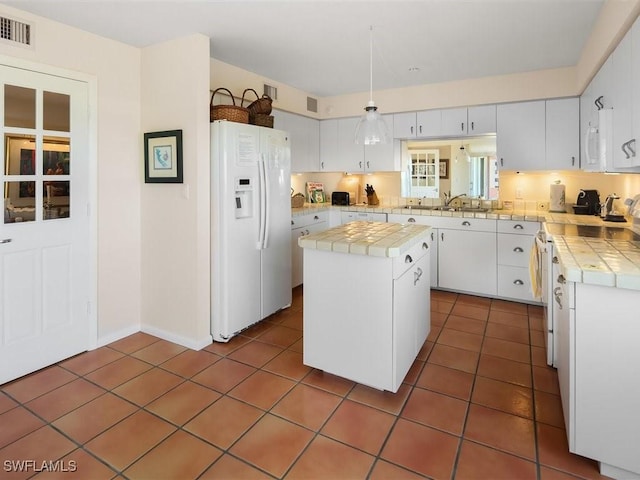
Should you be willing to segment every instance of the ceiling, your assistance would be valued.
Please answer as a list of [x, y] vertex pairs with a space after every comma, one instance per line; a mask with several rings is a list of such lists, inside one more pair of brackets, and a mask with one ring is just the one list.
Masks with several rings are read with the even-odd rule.
[[211, 57], [320, 97], [369, 91], [369, 28], [373, 26], [373, 89], [377, 90], [570, 66], [577, 64], [586, 41], [605, 0], [377, 0], [320, 1], [300, 0], [281, 1], [205, 0], [160, 1], [130, 0], [0, 0], [2, 3], [134, 46], [142, 47], [193, 33], [202, 33], [211, 38]]

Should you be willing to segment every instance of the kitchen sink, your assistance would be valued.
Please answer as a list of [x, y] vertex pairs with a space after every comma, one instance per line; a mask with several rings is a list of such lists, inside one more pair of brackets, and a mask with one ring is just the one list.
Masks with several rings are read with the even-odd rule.
[[485, 213], [490, 211], [490, 208], [472, 207], [463, 207], [441, 206], [413, 205], [409, 205], [405, 208], [412, 210], [429, 210], [438, 211], [461, 212], [472, 212]]

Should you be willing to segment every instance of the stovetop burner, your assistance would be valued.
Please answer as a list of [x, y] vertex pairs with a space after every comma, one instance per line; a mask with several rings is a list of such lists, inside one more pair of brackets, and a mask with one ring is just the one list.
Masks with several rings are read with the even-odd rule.
[[626, 228], [605, 226], [565, 224], [557, 223], [545, 223], [546, 230], [550, 235], [577, 236], [593, 238], [599, 238], [611, 240], [640, 241], [640, 235], [631, 230]]

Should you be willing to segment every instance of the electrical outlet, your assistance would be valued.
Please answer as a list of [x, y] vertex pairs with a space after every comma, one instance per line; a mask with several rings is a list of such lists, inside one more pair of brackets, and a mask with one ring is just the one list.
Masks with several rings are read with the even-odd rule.
[[416, 199], [414, 198], [407, 198], [406, 204], [409, 205], [416, 205], [417, 203]]
[[549, 207], [549, 203], [544, 201], [539, 201], [537, 205], [537, 209], [543, 211], [548, 211]]
[[518, 199], [523, 199], [523, 197], [522, 190], [520, 188], [516, 188], [515, 193], [515, 198]]

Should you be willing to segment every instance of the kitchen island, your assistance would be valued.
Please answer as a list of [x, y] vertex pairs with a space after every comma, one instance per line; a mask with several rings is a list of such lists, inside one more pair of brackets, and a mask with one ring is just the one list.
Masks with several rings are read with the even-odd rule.
[[303, 313], [304, 349], [303, 360], [306, 365], [382, 390], [397, 391], [423, 345], [430, 330], [430, 226], [357, 221], [299, 238], [299, 244], [304, 250], [304, 309]]

